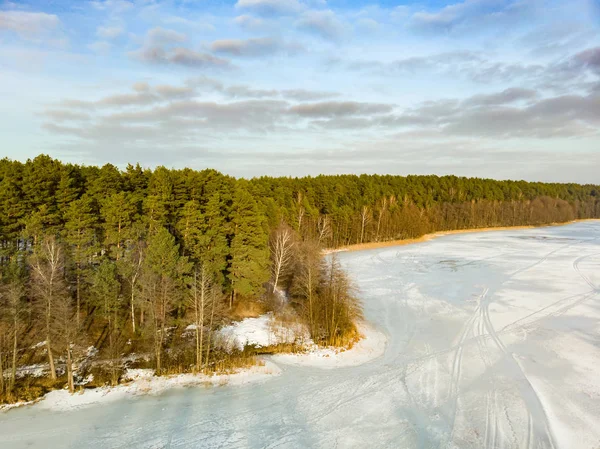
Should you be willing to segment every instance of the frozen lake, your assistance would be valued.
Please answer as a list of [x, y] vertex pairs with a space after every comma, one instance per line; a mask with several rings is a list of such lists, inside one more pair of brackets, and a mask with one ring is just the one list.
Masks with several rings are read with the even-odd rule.
[[367, 319], [389, 337], [385, 355], [363, 366], [331, 370], [281, 365], [284, 373], [263, 383], [237, 387], [176, 389], [158, 396], [149, 396], [68, 412], [53, 412], [34, 406], [0, 414], [0, 448], [40, 447], [167, 448], [191, 447], [262, 448], [454, 448], [599, 448], [600, 444], [600, 222], [584, 222], [562, 227], [454, 235], [419, 244], [340, 254], [340, 258], [359, 287]]

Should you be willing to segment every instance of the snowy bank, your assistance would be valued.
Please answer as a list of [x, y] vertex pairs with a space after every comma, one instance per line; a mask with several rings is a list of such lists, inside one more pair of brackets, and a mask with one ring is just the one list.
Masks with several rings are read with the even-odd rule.
[[360, 333], [363, 337], [348, 350], [330, 347], [324, 348], [313, 343], [306, 352], [302, 353], [288, 354], [277, 354], [272, 357], [272, 361], [290, 365], [317, 367], [325, 369], [330, 369], [360, 365], [373, 360], [381, 356], [385, 351], [387, 339], [384, 334], [369, 325], [365, 323], [361, 323], [358, 327]]
[[67, 411], [115, 401], [136, 396], [148, 394], [155, 395], [160, 394], [169, 389], [176, 388], [199, 386], [221, 386], [226, 385], [237, 386], [264, 381], [273, 376], [281, 375], [281, 370], [276, 365], [265, 359], [263, 365], [246, 368], [230, 374], [217, 375], [189, 374], [156, 377], [153, 370], [141, 369], [129, 369], [125, 376], [131, 382], [113, 387], [109, 386], [91, 389], [87, 389], [71, 394], [66, 390], [55, 390], [45, 395], [35, 406], [40, 409], [44, 409], [56, 411]]
[[276, 320], [272, 313], [268, 313], [255, 318], [246, 318], [241, 321], [233, 323], [220, 329], [218, 338], [220, 341], [219, 346], [230, 352], [234, 349], [243, 350], [245, 346], [249, 346], [260, 348], [281, 344], [291, 344], [295, 343], [301, 345], [311, 341], [307, 328], [299, 323], [283, 323]]

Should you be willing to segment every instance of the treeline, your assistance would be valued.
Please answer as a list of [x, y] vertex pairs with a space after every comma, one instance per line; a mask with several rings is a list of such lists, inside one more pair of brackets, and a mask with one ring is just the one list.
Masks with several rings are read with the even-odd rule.
[[271, 222], [281, 216], [304, 236], [319, 240], [324, 246], [333, 248], [351, 244], [420, 237], [424, 234], [441, 231], [506, 226], [537, 225], [568, 222], [575, 219], [600, 218], [600, 186], [588, 185], [507, 181], [449, 176], [412, 176], [350, 175], [295, 178], [260, 177], [249, 182], [254, 196], [262, 201]]
[[250, 309], [280, 311], [291, 308], [305, 321], [314, 340], [324, 344], [346, 344], [356, 336], [355, 320], [361, 314], [350, 284], [334, 257], [324, 260], [321, 249], [364, 242], [416, 237], [432, 231], [468, 228], [539, 224], [600, 217], [598, 187], [569, 184], [549, 184], [428, 176], [324, 176], [301, 178], [277, 178], [235, 179], [212, 170], [173, 170], [158, 166], [154, 171], [130, 164], [123, 172], [110, 164], [100, 167], [65, 164], [44, 155], [24, 163], [3, 159], [0, 168], [0, 401], [18, 396], [17, 366], [43, 362], [48, 368], [49, 389], [67, 383], [72, 390], [83, 373], [81, 361], [93, 345], [109, 382], [118, 383], [125, 354], [149, 354], [157, 373], [223, 368], [230, 355], [219, 352], [214, 330], [232, 318], [245, 316]]

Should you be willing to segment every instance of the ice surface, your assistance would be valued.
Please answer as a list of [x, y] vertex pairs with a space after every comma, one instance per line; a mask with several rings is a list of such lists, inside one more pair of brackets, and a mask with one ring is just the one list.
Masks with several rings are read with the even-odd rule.
[[277, 362], [283, 373], [243, 387], [166, 389], [161, 395], [129, 395], [102, 406], [65, 411], [43, 408], [42, 403], [0, 414], [0, 448], [42, 447], [155, 448], [169, 447], [236, 448], [536, 448], [597, 449], [600, 445], [600, 260], [600, 223], [586, 222], [563, 227], [447, 236], [419, 244], [339, 254], [340, 259], [358, 285], [369, 324], [388, 338], [383, 355], [365, 364], [334, 369]]

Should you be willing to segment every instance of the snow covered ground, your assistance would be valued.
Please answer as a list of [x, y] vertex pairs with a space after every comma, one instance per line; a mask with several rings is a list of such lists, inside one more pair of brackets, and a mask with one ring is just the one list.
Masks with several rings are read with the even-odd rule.
[[281, 370], [274, 364], [266, 359], [262, 364], [230, 374], [210, 376], [204, 375], [184, 374], [169, 376], [156, 377], [152, 369], [129, 369], [125, 376], [130, 382], [113, 387], [88, 389], [72, 395], [66, 390], [55, 390], [46, 395], [35, 407], [42, 409], [58, 411], [65, 411], [79, 409], [99, 404], [103, 405], [107, 403], [147, 394], [155, 395], [161, 394], [170, 389], [177, 388], [199, 386], [236, 386], [265, 381], [271, 377], [281, 374]]
[[270, 359], [281, 369], [281, 375], [240, 388], [175, 388], [158, 395], [129, 395], [97, 407], [60, 411], [40, 404], [0, 414], [0, 448], [37, 447], [95, 447], [128, 448], [132, 447], [323, 448], [535, 448], [596, 449], [600, 446], [600, 250], [600, 222], [584, 222], [563, 227], [447, 236], [416, 245], [340, 253], [339, 258], [359, 286], [367, 320], [376, 333], [387, 336], [383, 355], [360, 365], [325, 369], [308, 361]]
[[294, 323], [282, 323], [278, 321], [270, 313], [254, 318], [246, 318], [243, 320], [224, 327], [219, 330], [219, 344], [227, 350], [237, 349], [243, 350], [245, 346], [263, 347], [285, 343], [296, 343], [302, 345], [311, 339], [307, 329], [302, 325]]
[[274, 355], [271, 359], [276, 363], [280, 363], [291, 365], [313, 367], [317, 367], [325, 369], [329, 369], [360, 365], [371, 361], [379, 357], [384, 354], [387, 339], [384, 334], [366, 323], [361, 323], [359, 330], [362, 337], [351, 349], [329, 348], [323, 348], [309, 341], [306, 347], [306, 351], [301, 353], [283, 353]]

